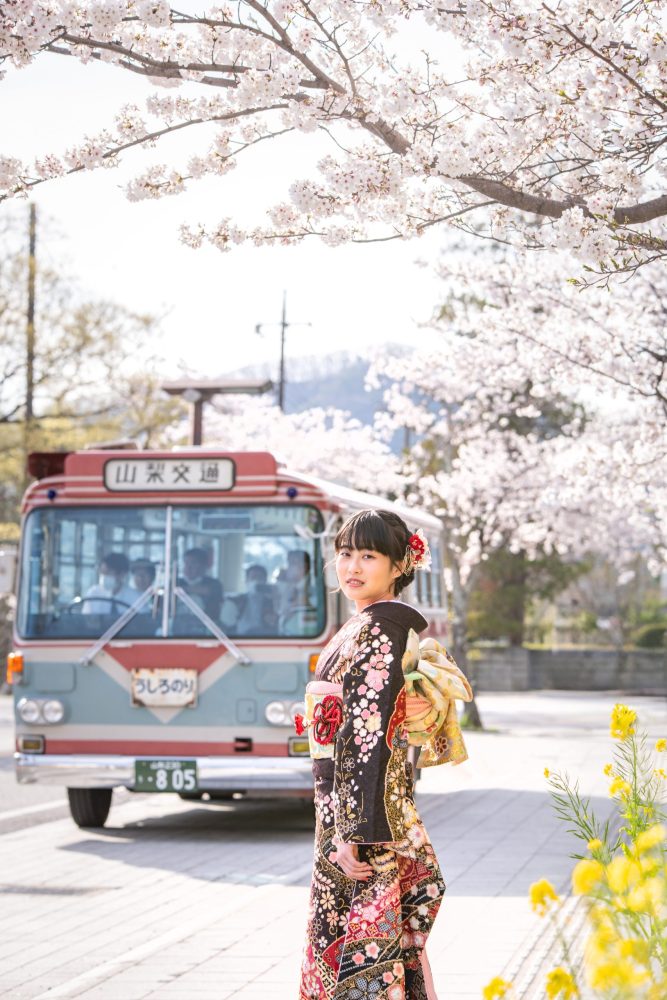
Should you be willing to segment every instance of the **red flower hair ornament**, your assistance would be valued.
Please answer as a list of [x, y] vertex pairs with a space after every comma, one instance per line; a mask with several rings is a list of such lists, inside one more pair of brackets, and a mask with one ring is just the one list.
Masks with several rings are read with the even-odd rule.
[[429, 570], [431, 566], [431, 554], [427, 539], [421, 527], [415, 533], [410, 536], [406, 550], [406, 565], [405, 572], [410, 573], [413, 569]]

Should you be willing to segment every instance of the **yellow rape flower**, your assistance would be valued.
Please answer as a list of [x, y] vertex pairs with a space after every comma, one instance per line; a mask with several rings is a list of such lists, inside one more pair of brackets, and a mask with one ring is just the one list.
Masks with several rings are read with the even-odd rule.
[[648, 963], [650, 960], [650, 954], [651, 950], [649, 942], [642, 940], [629, 938], [621, 940], [618, 945], [619, 954], [623, 957], [628, 958], [632, 958], [639, 962]]
[[623, 995], [627, 995], [630, 988], [642, 985], [651, 976], [648, 970], [639, 968], [631, 959], [621, 959], [615, 957], [609, 960], [596, 964], [589, 965], [587, 969], [587, 980], [592, 989], [604, 991], [620, 991]]
[[663, 780], [667, 778], [667, 773], [664, 769], [660, 768], [656, 768], [655, 770], [654, 768], [654, 774], [658, 777], [663, 779]]
[[639, 856], [638, 861], [642, 877], [657, 874], [660, 870], [660, 862], [656, 855], [648, 854], [649, 855]]
[[658, 823], [646, 830], [639, 833], [634, 842], [635, 849], [641, 854], [661, 844], [665, 839], [667, 835], [667, 831], [663, 825]]
[[589, 917], [593, 927], [597, 927], [609, 922], [609, 913], [605, 905], [597, 904], [593, 904], [589, 911]]
[[650, 914], [657, 916], [660, 910], [663, 898], [663, 884], [661, 880], [657, 878], [649, 878], [638, 885], [629, 892], [627, 898], [627, 905], [633, 912]]
[[610, 724], [610, 733], [612, 737], [620, 740], [624, 740], [634, 733], [633, 725], [636, 720], [636, 712], [625, 705], [618, 703], [612, 709]]
[[549, 768], [545, 766], [544, 771], [544, 776], [545, 778], [549, 778], [550, 774]]
[[606, 776], [610, 776], [613, 770], [613, 766], [611, 763], [607, 763], [603, 768], [603, 772]]
[[602, 848], [602, 841], [598, 838], [593, 838], [589, 840], [587, 845], [589, 850], [592, 852], [594, 852]]
[[588, 938], [585, 949], [587, 958], [593, 964], [604, 960], [611, 947], [618, 942], [617, 932], [607, 909], [600, 907], [593, 907], [598, 913], [593, 923], [595, 928]]
[[483, 989], [483, 996], [484, 1000], [495, 1000], [506, 996], [508, 991], [512, 984], [498, 976], [495, 976]]
[[626, 892], [635, 885], [641, 875], [641, 870], [637, 862], [622, 855], [616, 855], [606, 867], [606, 873], [607, 881], [612, 892], [622, 894]]
[[664, 998], [667, 994], [667, 975], [661, 981], [650, 986], [647, 995], [647, 1000], [664, 1000]]
[[667, 749], [667, 738], [659, 738], [655, 744], [655, 750], [658, 752], [665, 752]]
[[545, 987], [546, 997], [551, 998], [562, 997], [566, 1000], [576, 997], [580, 995], [575, 982], [571, 974], [561, 967], [557, 967], [547, 974]]
[[583, 895], [588, 893], [599, 884], [603, 881], [604, 873], [604, 869], [602, 865], [599, 861], [586, 859], [582, 859], [577, 864], [572, 873], [572, 884], [573, 890], [576, 895]]
[[529, 891], [530, 902], [533, 910], [541, 916], [545, 914], [548, 909], [551, 902], [558, 902], [560, 898], [556, 892], [552, 884], [545, 878], [531, 884]]
[[628, 797], [631, 793], [632, 790], [630, 784], [625, 780], [617, 776], [612, 781], [609, 787], [609, 794], [612, 798], [618, 795], [624, 797]]

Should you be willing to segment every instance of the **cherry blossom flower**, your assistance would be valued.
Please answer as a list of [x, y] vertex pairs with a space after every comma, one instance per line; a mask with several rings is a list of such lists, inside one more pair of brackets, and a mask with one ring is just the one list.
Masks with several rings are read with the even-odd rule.
[[[0, 61], [19, 69], [55, 53], [86, 63], [106, 62], [117, 72], [143, 75], [158, 89], [143, 104], [120, 109], [114, 125], [72, 147], [62, 161], [66, 172], [113, 164], [135, 146], [160, 146], [175, 128], [194, 145], [202, 124], [213, 125], [223, 138], [222, 148], [192, 149], [183, 162], [156, 166], [166, 180], [148, 188], [150, 198], [177, 194], [207, 174], [224, 174], [248, 148], [296, 131], [318, 143], [323, 135], [331, 142], [314, 175], [295, 175], [280, 203], [264, 205], [265, 223], [219, 219], [199, 229], [184, 224], [181, 233], [188, 246], [212, 245], [224, 251], [242, 240], [260, 244], [288, 243], [315, 236], [331, 247], [351, 240], [415, 238], [433, 226], [449, 225], [530, 248], [567, 248], [585, 268], [584, 279], [630, 272], [665, 254], [667, 204], [662, 136], [667, 67], [664, 15], [660, 4], [625, 4], [620, 0], [596, 0], [550, 5], [524, 0], [493, 0], [446, 5], [427, 0], [377, 0], [369, 5], [347, 0], [221, 4], [209, 16], [185, 14], [162, 0], [93, 0], [85, 5], [63, 0], [9, 0], [0, 15]], [[0, 168], [0, 197], [16, 196], [59, 175], [33, 163], [21, 163], [8, 155]], [[147, 186], [138, 176], [126, 188], [131, 199]]]

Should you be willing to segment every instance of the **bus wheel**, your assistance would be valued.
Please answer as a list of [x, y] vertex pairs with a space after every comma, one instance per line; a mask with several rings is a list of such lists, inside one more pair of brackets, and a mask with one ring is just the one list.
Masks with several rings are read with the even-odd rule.
[[68, 788], [67, 790], [71, 815], [75, 823], [81, 828], [94, 827], [103, 827], [108, 816], [111, 804], [113, 789], [109, 788]]

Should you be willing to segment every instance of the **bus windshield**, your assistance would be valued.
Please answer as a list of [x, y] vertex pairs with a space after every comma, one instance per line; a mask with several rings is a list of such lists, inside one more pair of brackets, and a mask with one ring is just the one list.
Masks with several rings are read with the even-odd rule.
[[299, 505], [244, 505], [37, 508], [29, 515], [25, 527], [18, 615], [19, 634], [28, 639], [95, 639], [105, 634], [130, 607], [136, 610], [115, 634], [119, 638], [212, 638], [207, 621], [232, 638], [311, 638], [325, 630], [325, 599], [320, 547], [313, 534], [322, 530], [321, 516], [315, 508]]

